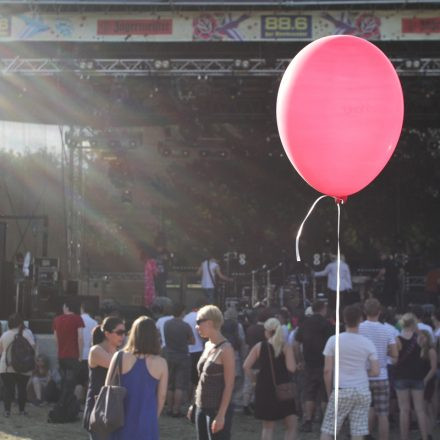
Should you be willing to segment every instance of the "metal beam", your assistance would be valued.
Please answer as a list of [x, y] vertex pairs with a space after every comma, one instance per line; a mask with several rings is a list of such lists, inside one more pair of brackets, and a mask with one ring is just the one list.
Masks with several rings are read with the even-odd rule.
[[[202, 76], [219, 77], [229, 76], [238, 77], [260, 76], [264, 77], [281, 75], [289, 65], [290, 59], [277, 59], [270, 62], [263, 58], [243, 59], [232, 59], [228, 58], [216, 59], [155, 59], [145, 58], [123, 59], [64, 59], [42, 58], [17, 58], [0, 58], [0, 71], [3, 76], [13, 75], [32, 76], [53, 76], [68, 73], [74, 74], [81, 78], [107, 76], [119, 77], [132, 76], [175, 77], [181, 76], [194, 77]], [[440, 58], [390, 58], [399, 75], [404, 76], [440, 76]]]

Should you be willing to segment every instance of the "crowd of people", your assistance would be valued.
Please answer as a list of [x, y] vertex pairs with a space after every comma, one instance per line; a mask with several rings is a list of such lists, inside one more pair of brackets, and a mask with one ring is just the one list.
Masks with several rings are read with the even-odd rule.
[[[165, 407], [165, 417], [188, 417], [195, 425], [195, 436], [198, 440], [213, 439], [228, 440], [232, 435], [234, 414], [239, 413], [261, 420], [261, 440], [272, 440], [276, 421], [283, 421], [285, 440], [298, 439], [298, 432], [314, 432], [324, 440], [332, 438], [335, 431], [348, 430], [353, 439], [372, 438], [389, 439], [390, 424], [397, 424], [401, 440], [409, 440], [410, 429], [416, 424], [423, 440], [432, 439], [439, 412], [438, 380], [439, 376], [440, 311], [426, 311], [420, 306], [413, 306], [405, 313], [398, 315], [392, 309], [383, 307], [377, 299], [369, 298], [362, 304], [350, 304], [343, 309], [339, 341], [339, 364], [335, 365], [336, 340], [334, 312], [325, 299], [318, 299], [307, 309], [258, 305], [244, 312], [231, 306], [223, 312], [206, 298], [189, 311], [181, 304], [167, 304], [155, 318], [142, 316], [134, 321], [128, 334], [125, 321], [116, 314], [105, 317], [99, 324], [91, 316], [87, 304], [82, 305], [81, 315], [74, 313], [72, 304], [65, 302], [62, 314], [54, 320], [53, 326], [57, 348], [59, 373], [50, 369], [47, 357], [37, 354], [34, 370], [16, 372], [11, 364], [9, 347], [19, 333], [35, 348], [35, 338], [17, 313], [8, 320], [9, 329], [0, 337], [0, 370], [3, 387], [4, 417], [9, 417], [17, 389], [18, 414], [25, 417], [27, 399], [37, 406], [51, 401], [56, 405], [48, 413], [55, 420], [56, 407], [72, 398], [83, 405], [83, 424], [92, 439], [137, 439], [154, 440], [159, 438], [159, 417]], [[103, 386], [111, 383], [110, 371], [116, 368], [116, 353], [122, 352], [120, 383], [126, 390], [124, 405], [125, 423], [111, 434], [91, 429], [90, 419], [98, 396]], [[337, 417], [335, 421], [335, 395], [338, 399]], [[333, 383], [338, 369], [338, 389]]]

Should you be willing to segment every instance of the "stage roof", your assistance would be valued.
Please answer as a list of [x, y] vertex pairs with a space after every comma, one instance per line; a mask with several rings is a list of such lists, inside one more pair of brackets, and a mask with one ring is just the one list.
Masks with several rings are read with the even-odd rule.
[[17, 5], [17, 4], [32, 5], [109, 5], [114, 5], [129, 6], [134, 5], [157, 6], [169, 6], [173, 7], [178, 6], [240, 6], [244, 5], [249, 6], [263, 6], [294, 7], [297, 5], [351, 5], [355, 4], [364, 5], [376, 5], [380, 4], [389, 5], [407, 5], [430, 4], [439, 4], [440, 0], [271, 0], [175, 0], [12, 0], [0, 0], [0, 4]]

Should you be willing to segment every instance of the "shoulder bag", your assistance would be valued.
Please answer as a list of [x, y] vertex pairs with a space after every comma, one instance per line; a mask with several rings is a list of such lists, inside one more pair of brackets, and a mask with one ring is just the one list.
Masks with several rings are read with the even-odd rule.
[[[121, 350], [117, 355], [116, 361], [110, 377], [110, 385], [106, 385], [102, 387], [96, 401], [90, 416], [90, 422], [89, 427], [90, 431], [96, 432], [102, 435], [108, 435], [112, 432], [120, 428], [124, 425], [124, 400], [127, 392], [126, 388], [120, 385], [120, 378], [122, 371], [122, 359], [123, 353]], [[117, 375], [117, 385], [114, 383]]]
[[294, 390], [294, 386], [292, 382], [288, 382], [279, 384], [276, 384], [274, 367], [273, 364], [272, 354], [270, 344], [267, 342], [268, 357], [270, 362], [272, 379], [275, 390], [276, 397], [279, 401], [283, 401], [294, 400], [294, 396], [295, 394]]

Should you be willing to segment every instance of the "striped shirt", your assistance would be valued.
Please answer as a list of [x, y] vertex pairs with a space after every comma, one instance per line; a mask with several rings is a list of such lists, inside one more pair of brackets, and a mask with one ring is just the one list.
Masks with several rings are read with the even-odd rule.
[[378, 359], [380, 367], [380, 376], [370, 377], [369, 380], [388, 380], [387, 365], [388, 356], [387, 355], [389, 345], [396, 344], [396, 342], [390, 331], [380, 322], [366, 320], [359, 325], [359, 333], [372, 341], [376, 348], [378, 355]]

